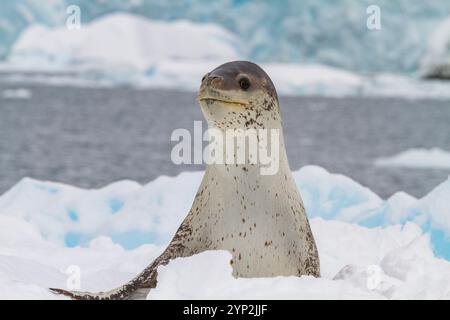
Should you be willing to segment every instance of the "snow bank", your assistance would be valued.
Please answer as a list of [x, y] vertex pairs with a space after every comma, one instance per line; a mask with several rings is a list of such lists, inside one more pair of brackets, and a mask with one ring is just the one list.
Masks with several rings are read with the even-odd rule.
[[445, 151], [437, 148], [429, 149], [410, 149], [392, 157], [380, 158], [375, 161], [375, 164], [379, 166], [397, 167], [420, 168], [425, 168], [450, 169], [450, 152]]

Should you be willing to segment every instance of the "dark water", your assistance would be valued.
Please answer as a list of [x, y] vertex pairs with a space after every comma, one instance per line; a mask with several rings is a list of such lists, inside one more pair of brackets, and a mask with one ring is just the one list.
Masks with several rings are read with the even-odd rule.
[[[63, 87], [27, 86], [19, 85], [32, 91], [32, 99], [5, 99], [0, 97], [0, 194], [26, 176], [44, 180], [58, 181], [84, 187], [99, 187], [121, 179], [133, 179], [145, 184], [160, 175], [174, 175], [187, 170], [202, 170], [202, 166], [177, 166], [170, 161], [170, 153], [174, 144], [170, 140], [171, 132], [177, 128], [193, 129], [193, 120], [203, 120], [195, 99], [195, 94], [162, 90], [137, 90], [128, 88], [98, 89]], [[367, 186], [385, 198], [400, 189], [416, 196], [422, 196], [448, 177], [450, 170], [424, 170], [374, 167], [373, 160], [381, 156], [390, 156], [410, 148], [427, 148], [438, 147], [450, 151], [450, 101], [426, 100], [413, 101], [402, 99], [363, 98], [281, 97], [288, 157], [293, 170], [308, 164], [316, 164], [336, 173], [342, 173]], [[0, 93], [13, 85], [0, 84]]]

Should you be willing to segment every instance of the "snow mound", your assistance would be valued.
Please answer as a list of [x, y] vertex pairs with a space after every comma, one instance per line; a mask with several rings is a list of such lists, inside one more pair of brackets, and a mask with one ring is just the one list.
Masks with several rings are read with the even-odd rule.
[[420, 168], [450, 169], [450, 152], [445, 151], [437, 148], [429, 149], [411, 149], [394, 156], [385, 158], [380, 158], [375, 161], [375, 164], [379, 166], [397, 167]]
[[12, 48], [9, 60], [14, 64], [42, 68], [47, 67], [52, 69], [56, 66], [75, 69], [80, 68], [97, 69], [136, 70], [150, 73], [155, 64], [163, 60], [197, 60], [202, 61], [235, 59], [237, 55], [235, 48], [237, 43], [235, 37], [225, 29], [212, 24], [200, 24], [182, 20], [170, 22], [151, 20], [142, 17], [124, 13], [117, 13], [104, 16], [88, 24], [83, 25], [80, 29], [69, 29], [64, 26], [51, 29], [42, 25], [32, 25], [23, 32]]

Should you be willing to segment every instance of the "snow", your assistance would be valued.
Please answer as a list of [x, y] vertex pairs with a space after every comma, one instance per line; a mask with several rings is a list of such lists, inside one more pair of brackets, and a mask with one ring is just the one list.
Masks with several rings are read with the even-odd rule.
[[180, 258], [167, 266], [158, 268], [160, 286], [149, 294], [148, 299], [313, 299], [354, 298], [358, 299], [383, 298], [378, 295], [358, 288], [349, 283], [323, 278], [319, 280], [312, 277], [282, 277], [247, 279], [234, 279], [231, 274], [232, 270], [230, 264], [231, 254], [223, 251], [216, 252], [208, 251], [191, 258]]
[[[149, 294], [148, 299], [211, 298], [223, 299], [236, 298], [310, 299], [315, 298], [331, 299], [350, 298], [362, 299], [450, 298], [450, 179], [445, 181], [420, 200], [401, 191], [384, 201], [369, 189], [342, 175], [332, 174], [317, 166], [307, 166], [293, 173], [308, 212], [320, 255], [322, 275], [320, 279], [309, 277], [284, 277], [253, 279], [236, 279], [231, 276], [230, 256], [229, 252], [207, 252], [191, 257], [178, 259], [159, 269], [159, 286]], [[0, 298], [49, 299], [60, 298], [48, 292], [47, 287], [66, 287], [75, 270], [79, 267], [82, 290], [106, 290], [126, 282], [162, 252], [190, 207], [202, 177], [202, 172], [185, 172], [176, 177], [161, 177], [143, 186], [131, 181], [120, 181], [100, 189], [87, 190], [58, 183], [24, 179], [0, 197]]]
[[322, 278], [318, 279], [311, 277], [283, 277], [252, 279], [236, 279], [231, 276], [231, 267], [229, 263], [231, 256], [228, 252], [206, 252], [194, 257], [178, 259], [167, 266], [158, 268], [159, 286], [148, 295], [149, 299], [307, 299], [410, 299], [425, 298], [429, 299], [450, 298], [450, 285], [447, 280], [450, 276], [450, 262], [435, 258], [430, 248], [429, 238], [421, 233], [420, 229], [410, 222], [403, 227], [397, 226], [369, 229], [341, 222], [312, 219], [312, 229], [316, 237], [322, 266]]
[[375, 164], [379, 166], [394, 167], [421, 168], [419, 169], [450, 169], [450, 152], [437, 148], [431, 149], [410, 149], [400, 153], [391, 157], [380, 158], [375, 161]]
[[[12, 47], [7, 61], [0, 63], [0, 71], [5, 71], [2, 79], [13, 82], [36, 82], [51, 85], [69, 85], [102, 86], [129, 85], [145, 88], [175, 88], [179, 90], [197, 91], [204, 74], [227, 61], [252, 59], [244, 52], [241, 35], [229, 31], [221, 26], [210, 23], [196, 23], [185, 20], [161, 21], [124, 13], [114, 13], [99, 18], [83, 25], [81, 29], [70, 30], [63, 26], [52, 28], [37, 24], [31, 25], [25, 29]], [[438, 81], [427, 81], [412, 77], [385, 73], [362, 75], [339, 68], [301, 60], [295, 63], [291, 62], [277, 63], [264, 61], [259, 63], [271, 77], [279, 93], [286, 95], [323, 95], [340, 97], [357, 95], [370, 96], [397, 96], [411, 98], [429, 98], [450, 99], [450, 83]]]

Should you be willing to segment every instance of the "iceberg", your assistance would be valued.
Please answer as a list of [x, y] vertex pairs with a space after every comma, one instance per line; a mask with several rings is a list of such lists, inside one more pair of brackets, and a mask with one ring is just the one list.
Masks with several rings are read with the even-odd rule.
[[379, 166], [392, 167], [402, 167], [424, 169], [450, 169], [450, 152], [448, 152], [438, 148], [431, 149], [410, 149], [400, 153], [391, 157], [386, 157], [380, 158], [375, 160], [375, 165]]
[[0, 96], [4, 98], [5, 99], [30, 99], [32, 96], [32, 92], [29, 90], [25, 88], [18, 88], [16, 89], [6, 89], [2, 91]]
[[31, 68], [30, 62], [41, 68], [59, 66], [63, 68], [77, 69], [81, 68], [102, 69], [114, 68], [118, 70], [134, 70], [144, 72], [150, 72], [156, 63], [164, 59], [173, 60], [199, 60], [199, 61], [236, 59], [237, 55], [236, 49], [237, 45], [236, 40], [231, 33], [224, 29], [212, 24], [198, 24], [183, 20], [172, 22], [156, 21], [129, 14], [118, 13], [105, 16], [84, 25], [79, 29], [69, 29], [64, 26], [51, 29], [42, 25], [32, 25], [23, 32], [12, 48], [9, 60], [12, 64], [22, 66], [27, 65]]

